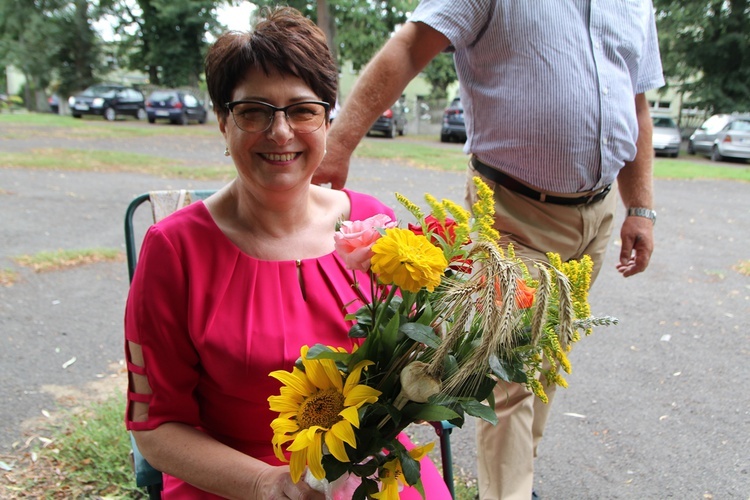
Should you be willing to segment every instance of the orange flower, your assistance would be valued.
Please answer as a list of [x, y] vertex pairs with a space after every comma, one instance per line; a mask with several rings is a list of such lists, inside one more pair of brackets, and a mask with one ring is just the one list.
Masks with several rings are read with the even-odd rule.
[[[536, 289], [528, 286], [523, 279], [517, 278], [517, 285], [515, 297], [516, 306], [520, 309], [525, 309], [529, 308], [533, 305]], [[495, 289], [498, 296], [496, 302], [498, 306], [502, 306], [502, 289], [501, 291], [499, 280], [495, 279]]]

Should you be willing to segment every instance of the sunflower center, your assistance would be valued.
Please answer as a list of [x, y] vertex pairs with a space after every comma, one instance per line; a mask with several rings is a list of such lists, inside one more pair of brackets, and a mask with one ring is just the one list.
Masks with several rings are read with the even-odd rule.
[[319, 391], [307, 398], [300, 406], [297, 415], [298, 424], [302, 430], [315, 426], [319, 426], [329, 430], [336, 423], [342, 419], [339, 414], [344, 408], [345, 395], [333, 388]]

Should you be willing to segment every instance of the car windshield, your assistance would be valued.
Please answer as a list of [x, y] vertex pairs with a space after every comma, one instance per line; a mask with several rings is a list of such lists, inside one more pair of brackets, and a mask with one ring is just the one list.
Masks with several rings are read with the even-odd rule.
[[86, 89], [81, 95], [88, 96], [113, 97], [118, 89], [113, 87], [105, 86], [93, 86]]
[[706, 131], [706, 133], [711, 134], [717, 133], [719, 131], [725, 126], [728, 120], [726, 116], [716, 115], [708, 119], [703, 124], [700, 128]]
[[675, 128], [676, 125], [672, 118], [668, 117], [653, 117], [653, 126], [659, 128]]
[[150, 100], [155, 101], [168, 101], [174, 98], [175, 94], [174, 92], [156, 91], [151, 94]]

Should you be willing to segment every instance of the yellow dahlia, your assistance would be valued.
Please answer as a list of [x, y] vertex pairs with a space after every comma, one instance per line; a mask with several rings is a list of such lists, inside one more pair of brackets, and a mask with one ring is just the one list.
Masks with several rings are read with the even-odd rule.
[[439, 285], [448, 263], [441, 249], [435, 246], [424, 235], [417, 235], [407, 229], [391, 228], [385, 230], [385, 235], [378, 239], [372, 248], [373, 256], [371, 260], [373, 272], [377, 274], [381, 282], [385, 284], [394, 284], [402, 289], [415, 293], [424, 287], [431, 292]]
[[[373, 499], [384, 500], [399, 500], [400, 497], [399, 492], [402, 486], [406, 484], [403, 477], [403, 471], [401, 461], [396, 458], [385, 463], [379, 473], [379, 479], [382, 486], [380, 492], [371, 495]], [[417, 461], [421, 460], [434, 447], [434, 443], [430, 443], [424, 446], [415, 448], [408, 452], [411, 457]]]
[[282, 448], [287, 443], [292, 442], [285, 449], [291, 453], [290, 468], [292, 479], [298, 482], [307, 466], [317, 479], [325, 478], [325, 471], [322, 465], [323, 443], [332, 455], [341, 462], [350, 462], [343, 443], [356, 447], [356, 441], [353, 427], [359, 428], [358, 409], [365, 404], [376, 402], [381, 392], [359, 383], [363, 368], [374, 363], [366, 360], [357, 364], [345, 379], [333, 360], [324, 359], [306, 360], [308, 346], [303, 346], [300, 350], [304, 371], [295, 367], [292, 372], [281, 370], [268, 374], [283, 383], [279, 395], [269, 397], [270, 409], [280, 414], [271, 424], [274, 434], [272, 442], [276, 456], [283, 461], [287, 461]]

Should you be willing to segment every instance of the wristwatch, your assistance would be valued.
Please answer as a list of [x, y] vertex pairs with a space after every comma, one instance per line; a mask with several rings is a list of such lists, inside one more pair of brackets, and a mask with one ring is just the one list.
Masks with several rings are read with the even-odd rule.
[[654, 225], [656, 221], [656, 212], [651, 209], [639, 207], [632, 207], [627, 209], [627, 216], [635, 216], [647, 218], [651, 220]]

